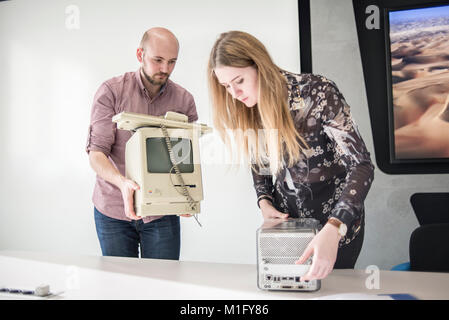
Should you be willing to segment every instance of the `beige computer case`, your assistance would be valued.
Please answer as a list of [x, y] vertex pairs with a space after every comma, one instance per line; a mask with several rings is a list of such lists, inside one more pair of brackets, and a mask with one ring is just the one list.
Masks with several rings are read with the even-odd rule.
[[195, 202], [194, 210], [190, 207], [188, 198], [181, 195], [182, 189], [175, 173], [170, 174], [162, 173], [149, 173], [147, 170], [146, 139], [152, 137], [164, 137], [161, 128], [141, 128], [135, 132], [126, 145], [125, 161], [126, 165], [126, 176], [130, 179], [134, 181], [140, 186], [140, 190], [135, 190], [135, 204], [136, 214], [140, 216], [178, 214], [195, 214], [200, 213], [200, 202], [203, 198], [202, 178], [198, 142], [198, 138], [194, 139], [192, 130], [184, 129], [167, 129], [171, 137], [176, 130], [178, 137], [181, 131], [183, 137], [191, 140], [194, 163], [194, 168], [193, 173], [182, 173], [182, 176], [190, 195]]
[[[202, 134], [212, 131], [205, 124], [187, 123], [187, 117], [181, 114], [170, 113], [164, 118], [131, 113], [121, 113], [113, 118], [119, 129], [130, 130], [136, 130], [126, 144], [125, 159], [126, 176], [140, 185], [140, 190], [135, 190], [134, 201], [137, 216], [167, 215], [176, 214], [195, 214], [200, 213], [200, 202], [203, 198], [203, 192], [199, 144], [199, 138]], [[188, 198], [182, 195], [182, 187], [175, 173], [171, 174], [159, 173], [151, 173], [147, 171], [146, 139], [152, 137], [165, 137], [162, 130], [159, 126], [162, 122], [166, 127], [170, 137], [182, 137], [191, 141], [194, 165], [193, 173], [182, 173], [182, 177], [193, 202], [189, 202]]]

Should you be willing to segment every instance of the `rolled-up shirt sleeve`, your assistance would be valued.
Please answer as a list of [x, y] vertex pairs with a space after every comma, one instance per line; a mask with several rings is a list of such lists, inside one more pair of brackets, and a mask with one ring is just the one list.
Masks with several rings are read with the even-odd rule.
[[371, 161], [369, 153], [355, 123], [350, 113], [350, 109], [343, 96], [333, 82], [329, 81], [324, 91], [325, 96], [322, 100], [323, 112], [323, 125], [324, 131], [333, 143], [341, 165], [343, 165], [347, 168], [346, 182], [338, 200], [329, 217], [334, 217], [345, 223], [348, 227], [352, 227], [353, 222], [361, 219], [360, 215], [363, 211], [363, 204], [374, 178], [374, 167]]
[[188, 100], [188, 106], [187, 111], [188, 121], [190, 122], [194, 122], [198, 120], [197, 110], [196, 109], [196, 105], [193, 96], [190, 94], [189, 93]]
[[95, 151], [102, 151], [106, 156], [110, 156], [111, 148], [115, 141], [116, 124], [112, 122], [112, 118], [115, 114], [115, 97], [109, 86], [105, 83], [103, 83], [95, 94], [91, 114], [91, 118], [88, 132], [88, 136], [86, 146], [86, 152]]

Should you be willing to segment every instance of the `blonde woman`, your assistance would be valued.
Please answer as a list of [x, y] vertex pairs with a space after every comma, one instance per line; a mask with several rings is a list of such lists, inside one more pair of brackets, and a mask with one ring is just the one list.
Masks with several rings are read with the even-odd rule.
[[262, 43], [252, 35], [237, 30], [220, 34], [211, 51], [208, 67], [208, 81], [213, 107], [214, 125], [226, 143], [230, 141], [226, 134], [231, 131], [239, 149], [252, 164], [252, 172], [259, 205], [264, 219], [285, 219], [289, 217], [310, 217], [319, 220], [323, 227], [311, 242], [297, 263], [304, 263], [313, 254], [312, 265], [307, 274], [302, 277], [301, 281], [325, 278], [335, 268], [353, 268], [363, 245], [364, 223], [364, 200], [373, 180], [374, 167], [364, 143], [351, 117], [349, 107], [334, 83], [322, 76], [310, 74], [296, 74], [283, 70], [276, 66]]

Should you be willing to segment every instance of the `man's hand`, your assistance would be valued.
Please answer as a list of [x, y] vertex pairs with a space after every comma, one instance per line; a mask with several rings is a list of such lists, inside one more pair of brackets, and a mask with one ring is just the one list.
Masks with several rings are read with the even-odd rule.
[[89, 151], [89, 157], [90, 165], [99, 176], [108, 182], [116, 186], [121, 192], [124, 204], [125, 215], [129, 218], [133, 220], [138, 220], [142, 218], [136, 215], [134, 209], [134, 198], [133, 200], [134, 191], [140, 189], [140, 188], [135, 182], [124, 177], [117, 169], [103, 152], [97, 151]]
[[312, 240], [309, 244], [301, 257], [294, 263], [299, 264], [304, 264], [309, 258], [313, 254], [312, 264], [307, 274], [301, 277], [299, 281], [308, 281], [316, 279], [323, 279], [328, 276], [333, 269], [336, 260], [338, 249], [338, 244], [341, 238], [336, 227], [330, 224], [326, 224], [316, 236]]
[[137, 216], [134, 209], [134, 200], [133, 196], [135, 190], [139, 190], [140, 188], [135, 182], [131, 180], [124, 177], [122, 177], [119, 186], [120, 191], [121, 191], [124, 204], [124, 208], [125, 214], [129, 219], [134, 220], [138, 220], [143, 218], [138, 216]]
[[263, 200], [260, 200], [259, 205], [261, 209], [263, 217], [265, 220], [272, 219], [284, 219], [284, 220], [288, 218], [288, 214], [285, 214], [280, 212], [274, 208], [271, 202], [265, 199], [261, 199]]

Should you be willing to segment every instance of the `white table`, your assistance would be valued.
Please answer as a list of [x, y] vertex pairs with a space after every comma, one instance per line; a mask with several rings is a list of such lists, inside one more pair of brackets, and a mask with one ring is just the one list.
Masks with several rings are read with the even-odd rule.
[[[360, 299], [366, 298], [378, 299], [378, 294], [391, 294], [404, 293], [413, 295], [419, 299], [449, 299], [449, 273], [406, 272], [400, 271], [379, 271], [379, 289], [368, 289], [366, 283], [371, 274], [363, 270], [334, 270], [326, 279], [322, 280], [322, 286], [319, 291], [311, 293], [263, 291], [257, 288], [257, 274], [256, 265], [195, 262], [128, 258], [70, 255], [14, 251], [0, 251], [0, 286], [22, 289], [31, 289], [43, 283], [49, 284], [52, 292], [64, 292], [54, 299], [119, 299], [224, 300], [245, 300], [308, 299], [350, 298]], [[12, 295], [1, 295], [0, 299], [9, 299]], [[350, 293], [358, 293], [367, 296], [355, 296]], [[15, 295], [16, 299], [29, 297]]]

